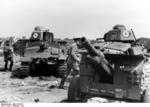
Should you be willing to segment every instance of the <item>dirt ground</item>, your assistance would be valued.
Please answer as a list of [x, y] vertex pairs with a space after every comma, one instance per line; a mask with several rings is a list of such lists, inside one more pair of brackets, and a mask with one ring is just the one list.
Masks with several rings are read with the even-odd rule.
[[[37, 77], [28, 77], [24, 79], [10, 78], [11, 74], [11, 72], [7, 72], [3, 71], [4, 62], [3, 61], [3, 57], [0, 57], [0, 82], [0, 103], [5, 102], [14, 103], [12, 102], [21, 103], [32, 103], [36, 102], [45, 103], [51, 103], [56, 102], [54, 103], [61, 102], [66, 99], [67, 99], [67, 91], [68, 83], [65, 84], [66, 88], [67, 89], [60, 89], [56, 87], [59, 85], [60, 79], [58, 78], [52, 77], [54, 76], [49, 77], [45, 77], [41, 78]], [[15, 57], [15, 61], [14, 68], [19, 66], [19, 65], [18, 61], [19, 57]]]
[[[58, 87], [61, 79], [60, 78], [56, 78], [52, 76], [48, 77], [28, 77], [24, 79], [11, 78], [11, 72], [10, 71], [6, 72], [2, 69], [4, 69], [4, 64], [3, 57], [0, 56], [0, 103], [54, 103], [67, 102], [67, 92], [69, 84], [69, 82], [71, 79], [72, 78], [68, 78], [67, 82], [65, 84], [66, 89], [59, 89]], [[109, 102], [111, 101], [107, 99], [99, 98], [92, 98], [87, 100], [88, 103], [98, 103]], [[19, 57], [15, 57], [15, 61], [13, 69], [20, 67], [19, 61]], [[149, 70], [150, 66], [150, 64], [148, 64], [149, 66], [146, 65], [145, 70]], [[112, 101], [110, 102], [116, 103], [116, 102], [123, 103], [119, 101], [118, 101]], [[148, 81], [150, 81], [149, 79]], [[124, 103], [124, 101], [122, 102]]]
[[[0, 96], [0, 103], [60, 103], [64, 102], [67, 103], [67, 91], [69, 86], [69, 82], [71, 79], [71, 77], [68, 78], [65, 84], [65, 89], [59, 89], [58, 87], [61, 80], [60, 78], [56, 78], [52, 76], [48, 77], [28, 77], [24, 79], [11, 78], [11, 72], [10, 71], [6, 72], [2, 69], [4, 69], [4, 64], [3, 57], [0, 57]], [[88, 99], [87, 103], [97, 103], [110, 102], [109, 100], [102, 98], [97, 97], [95, 98]], [[20, 57], [13, 57], [16, 59], [14, 59], [15, 61], [13, 69], [20, 67], [19, 58]], [[111, 101], [111, 102], [120, 102], [118, 101]]]

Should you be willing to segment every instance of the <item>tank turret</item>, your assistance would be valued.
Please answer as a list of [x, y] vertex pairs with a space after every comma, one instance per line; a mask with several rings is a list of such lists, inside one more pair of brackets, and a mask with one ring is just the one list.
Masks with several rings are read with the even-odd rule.
[[52, 42], [53, 41], [54, 37], [53, 33], [48, 30], [50, 29], [47, 29], [41, 26], [36, 26], [34, 29], [34, 30], [31, 35], [30, 40], [35, 40], [39, 41], [39, 40], [43, 41], [47, 41]]
[[115, 25], [112, 30], [111, 30], [104, 34], [104, 40], [107, 41], [114, 41], [129, 42], [134, 42], [136, 39], [132, 30], [132, 29], [129, 30], [128, 31], [124, 25]]

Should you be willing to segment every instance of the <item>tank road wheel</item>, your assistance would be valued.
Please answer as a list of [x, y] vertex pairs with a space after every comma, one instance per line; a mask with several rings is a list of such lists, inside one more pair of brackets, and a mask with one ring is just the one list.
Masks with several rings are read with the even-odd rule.
[[145, 92], [143, 102], [146, 103], [150, 103], [150, 87], [149, 85]]
[[71, 82], [69, 86], [68, 93], [68, 100], [72, 102], [80, 101], [81, 100], [80, 97], [80, 83], [79, 85], [80, 81], [79, 77], [74, 77]]
[[36, 67], [34, 62], [32, 61], [29, 66], [29, 73], [31, 76], [35, 76], [36, 72], [35, 74], [36, 70]]
[[57, 71], [58, 77], [63, 78], [65, 74], [67, 69], [67, 65], [65, 64], [62, 64], [58, 65], [58, 67]]

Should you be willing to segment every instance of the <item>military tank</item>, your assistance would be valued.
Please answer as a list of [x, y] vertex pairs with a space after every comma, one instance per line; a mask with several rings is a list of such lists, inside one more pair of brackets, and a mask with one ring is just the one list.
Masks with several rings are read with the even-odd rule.
[[104, 33], [104, 38], [92, 43], [85, 38], [86, 37], [81, 38], [81, 43], [83, 48], [84, 48], [82, 52], [81, 51], [82, 57], [80, 64], [80, 76], [78, 77], [73, 78], [70, 84], [68, 91], [68, 100], [73, 101], [85, 101], [89, 98], [94, 97], [100, 97], [107, 98], [113, 100], [137, 102], [150, 102], [150, 96], [149, 92], [150, 88], [149, 78], [150, 72], [150, 64], [148, 58], [147, 58], [142, 54], [146, 51], [143, 51], [144, 47], [138, 44], [135, 44], [136, 39], [132, 30], [127, 30], [125, 26], [121, 25], [117, 25], [113, 27], [114, 28], [105, 34]]
[[21, 62], [22, 68], [30, 69], [29, 70], [29, 74], [32, 76], [48, 76], [52, 75], [60, 77], [64, 77], [63, 76], [66, 70], [66, 62], [65, 64], [66, 57], [66, 53], [63, 51], [65, 51], [59, 43], [58, 43], [54, 40], [54, 36], [52, 32], [49, 32], [49, 29], [47, 29], [43, 27], [37, 26], [32, 33], [30, 39], [23, 41], [24, 45], [24, 52], [20, 60]]

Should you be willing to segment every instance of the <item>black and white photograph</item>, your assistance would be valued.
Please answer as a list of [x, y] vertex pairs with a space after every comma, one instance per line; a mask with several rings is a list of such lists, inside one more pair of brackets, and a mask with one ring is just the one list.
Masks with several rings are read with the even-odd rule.
[[150, 0], [0, 0], [0, 107], [24, 107], [24, 103], [40, 104], [63, 103], [89, 103], [96, 103], [100, 104], [107, 103], [116, 103], [120, 104], [129, 103], [150, 103], [150, 24]]

